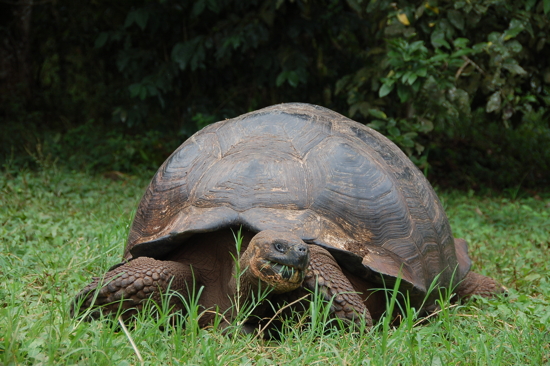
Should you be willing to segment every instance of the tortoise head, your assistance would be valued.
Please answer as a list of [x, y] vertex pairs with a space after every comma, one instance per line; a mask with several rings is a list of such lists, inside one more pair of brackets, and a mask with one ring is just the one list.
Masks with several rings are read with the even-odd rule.
[[255, 235], [250, 242], [248, 247], [242, 258], [253, 277], [257, 278], [271, 287], [275, 293], [281, 293], [291, 291], [301, 286], [305, 276], [309, 263], [309, 250], [308, 245], [301, 240], [298, 236], [290, 233], [265, 230]]

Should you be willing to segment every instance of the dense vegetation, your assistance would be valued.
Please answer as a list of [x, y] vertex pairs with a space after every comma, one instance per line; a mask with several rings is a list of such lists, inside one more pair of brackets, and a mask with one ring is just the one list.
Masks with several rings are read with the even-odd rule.
[[550, 38], [550, 0], [413, 1], [367, 0], [266, 1], [197, 0], [135, 0], [82, 2], [18, 0], [0, 3], [0, 93], [1, 111], [0, 158], [10, 166], [34, 165], [58, 159], [73, 169], [132, 171], [144, 166], [155, 167], [188, 136], [207, 124], [279, 102], [298, 101], [320, 104], [376, 128], [394, 140], [433, 179], [442, 184], [473, 187], [487, 185], [495, 187], [544, 186], [550, 182]]
[[[413, 309], [407, 309], [400, 323], [387, 316], [371, 330], [331, 330], [319, 307], [313, 302], [308, 316], [286, 327], [280, 340], [265, 341], [255, 336], [222, 335], [221, 331], [196, 329], [196, 315], [171, 317], [162, 311], [158, 317], [139, 317], [131, 325], [128, 336], [112, 319], [87, 323], [70, 319], [69, 302], [94, 276], [104, 272], [120, 260], [132, 213], [147, 183], [145, 179], [130, 177], [114, 181], [96, 176], [50, 169], [37, 172], [0, 175], [0, 318], [0, 364], [5, 365], [253, 365], [303, 365], [315, 364], [338, 365], [547, 365], [550, 361], [550, 234], [550, 196], [498, 196], [440, 192], [455, 235], [468, 240], [476, 271], [496, 278], [509, 288], [509, 296], [451, 306], [443, 300], [443, 311], [427, 319], [418, 318]], [[134, 341], [144, 363], [140, 361], [129, 340]]]

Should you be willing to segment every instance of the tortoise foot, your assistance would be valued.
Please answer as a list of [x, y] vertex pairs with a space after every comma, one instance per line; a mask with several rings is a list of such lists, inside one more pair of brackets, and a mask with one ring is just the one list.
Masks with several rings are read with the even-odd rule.
[[[108, 272], [101, 278], [97, 277], [76, 296], [71, 308], [71, 315], [75, 316], [82, 313], [87, 309], [92, 308], [91, 317], [96, 319], [101, 314], [116, 314], [120, 309], [123, 313], [123, 318], [128, 318], [143, 306], [144, 301], [150, 298], [157, 303], [161, 303], [161, 295], [170, 289], [186, 295], [186, 281], [192, 278], [190, 267], [177, 262], [167, 261], [161, 261], [146, 257], [140, 257], [119, 266]], [[181, 309], [181, 302], [174, 296], [170, 303]]]

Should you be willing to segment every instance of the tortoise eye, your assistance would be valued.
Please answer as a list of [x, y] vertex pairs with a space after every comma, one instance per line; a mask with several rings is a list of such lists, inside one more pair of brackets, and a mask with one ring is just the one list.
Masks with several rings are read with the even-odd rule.
[[285, 249], [283, 245], [280, 243], [275, 243], [275, 245], [274, 245], [276, 250], [280, 252], [284, 252], [284, 248]]

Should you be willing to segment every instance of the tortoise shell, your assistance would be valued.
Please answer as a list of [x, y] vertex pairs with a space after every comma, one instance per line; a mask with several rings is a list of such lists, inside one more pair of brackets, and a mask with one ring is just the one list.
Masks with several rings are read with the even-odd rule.
[[396, 145], [376, 131], [325, 108], [307, 104], [291, 103], [272, 106], [231, 119], [215, 123], [198, 132], [181, 145], [157, 171], [139, 205], [130, 232], [125, 253], [126, 260], [144, 255], [162, 260], [194, 234], [241, 226], [253, 232], [269, 229], [295, 233], [306, 242], [319, 245], [329, 250], [343, 268], [369, 281], [391, 286], [398, 276], [402, 279], [401, 283], [420, 298], [434, 281], [441, 287], [449, 286], [452, 278], [459, 280], [465, 276], [470, 266], [466, 246], [456, 245], [446, 215], [432, 187], [419, 170]]

